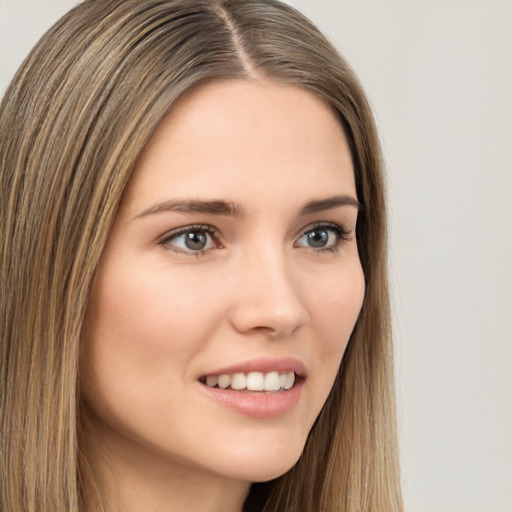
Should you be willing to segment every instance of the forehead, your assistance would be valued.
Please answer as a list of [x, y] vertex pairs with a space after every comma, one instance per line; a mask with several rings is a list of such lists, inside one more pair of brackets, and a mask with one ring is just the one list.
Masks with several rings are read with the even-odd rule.
[[332, 195], [334, 184], [341, 189], [336, 192], [355, 194], [355, 190], [352, 161], [346, 138], [339, 122], [329, 108], [312, 94], [302, 88], [265, 81], [233, 80], [209, 83], [192, 90], [176, 104], [165, 118], [142, 153], [128, 188], [127, 195], [131, 202], [139, 203], [147, 196], [174, 194], [185, 194], [192, 197], [204, 191], [216, 197], [236, 196], [229, 198], [235, 200], [247, 193], [242, 186], [250, 186], [250, 194], [276, 192], [277, 196], [293, 188], [303, 192], [314, 186], [320, 194]]

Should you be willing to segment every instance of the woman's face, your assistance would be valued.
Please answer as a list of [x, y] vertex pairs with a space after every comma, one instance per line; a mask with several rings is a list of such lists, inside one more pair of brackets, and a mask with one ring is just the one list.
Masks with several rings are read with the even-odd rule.
[[81, 361], [81, 387], [89, 431], [108, 448], [110, 460], [131, 458], [137, 468], [152, 460], [181, 470], [247, 481], [264, 481], [282, 474], [297, 461], [309, 432], [330, 391], [364, 297], [364, 279], [358, 253], [355, 229], [358, 210], [352, 162], [345, 136], [333, 114], [311, 94], [299, 88], [262, 81], [237, 81], [204, 84], [181, 100], [163, 122], [144, 151], [129, 184], [101, 260], [98, 277], [86, 318]]

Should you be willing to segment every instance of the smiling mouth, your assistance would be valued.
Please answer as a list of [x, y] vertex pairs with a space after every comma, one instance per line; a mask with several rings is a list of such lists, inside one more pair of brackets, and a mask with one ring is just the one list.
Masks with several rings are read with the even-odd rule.
[[213, 375], [204, 376], [198, 380], [202, 383], [210, 388], [229, 389], [239, 391], [252, 391], [275, 392], [286, 391], [290, 389], [294, 386], [296, 379], [295, 373], [291, 371], [287, 372], [280, 372], [274, 371], [266, 373], [253, 371], [254, 372]]

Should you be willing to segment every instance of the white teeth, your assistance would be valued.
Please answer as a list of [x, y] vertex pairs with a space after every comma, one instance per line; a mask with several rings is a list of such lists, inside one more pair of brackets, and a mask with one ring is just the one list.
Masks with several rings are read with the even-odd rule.
[[293, 372], [289, 372], [280, 375], [280, 386], [284, 389], [286, 390], [291, 388], [294, 384], [295, 379], [295, 375]]
[[244, 373], [235, 373], [231, 378], [231, 388], [235, 390], [240, 390], [246, 388], [247, 384], [247, 379]]
[[295, 374], [292, 372], [288, 372], [286, 375], [285, 382], [283, 388], [286, 390], [290, 389], [293, 387], [295, 380]]
[[279, 374], [276, 372], [271, 372], [265, 375], [264, 384], [264, 389], [268, 391], [278, 391], [281, 387]]
[[234, 390], [241, 390], [246, 389], [250, 391], [271, 391], [288, 390], [292, 388], [295, 382], [295, 376], [294, 372], [289, 372], [279, 373], [274, 371], [265, 374], [261, 372], [249, 372], [247, 375], [243, 373], [236, 373], [231, 375], [223, 374], [218, 376], [214, 375], [206, 377], [206, 385], [210, 387], [218, 387], [225, 390], [229, 387]]
[[223, 389], [225, 389], [230, 386], [231, 382], [231, 378], [229, 375], [223, 374], [218, 376], [218, 386]]
[[207, 386], [211, 387], [215, 387], [217, 385], [218, 381], [218, 377], [216, 376], [207, 376], [206, 378], [206, 382]]
[[260, 391], [264, 390], [264, 375], [260, 372], [250, 372], [247, 376], [247, 389], [253, 391]]

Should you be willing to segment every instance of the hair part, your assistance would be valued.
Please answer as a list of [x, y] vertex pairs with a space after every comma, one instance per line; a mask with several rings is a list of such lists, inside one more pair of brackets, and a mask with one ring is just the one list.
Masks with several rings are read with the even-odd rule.
[[84, 510], [83, 479], [88, 478], [81, 440], [78, 366], [82, 325], [97, 267], [124, 190], [139, 156], [165, 115], [182, 95], [206, 81], [260, 78], [302, 87], [321, 99], [339, 119], [351, 147], [358, 199], [362, 206], [357, 225], [358, 245], [367, 287], [364, 305], [345, 354], [332, 391], [309, 436], [302, 457], [288, 473], [270, 482], [253, 484], [245, 509], [258, 512], [303, 511], [348, 512], [402, 510], [394, 408], [394, 382], [387, 279], [385, 198], [379, 142], [370, 107], [355, 74], [321, 33], [295, 9], [273, 0], [200, 0], [193, 2], [186, 0], [86, 0], [57, 22], [38, 43], [16, 75], [0, 105], [0, 283], [0, 509], [44, 512]]

